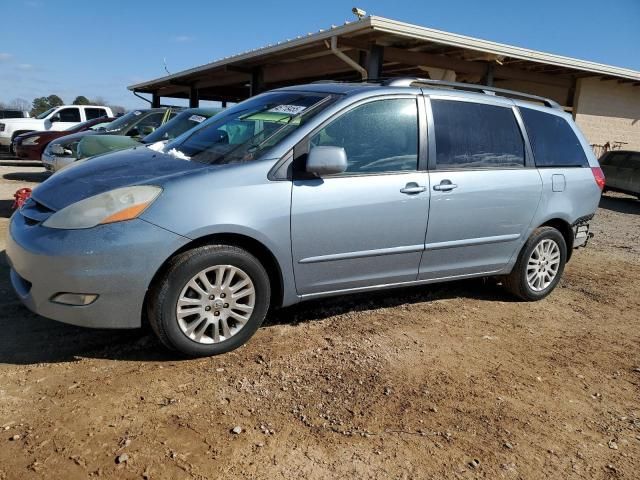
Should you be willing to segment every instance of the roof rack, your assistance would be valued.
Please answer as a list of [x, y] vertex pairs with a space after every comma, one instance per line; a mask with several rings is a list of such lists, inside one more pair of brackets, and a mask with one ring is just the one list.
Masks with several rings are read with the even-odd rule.
[[456, 89], [483, 93], [489, 95], [499, 96], [518, 99], [531, 100], [542, 103], [548, 107], [556, 109], [563, 110], [561, 106], [556, 102], [547, 98], [506, 89], [497, 88], [488, 86], [438, 80], [426, 79], [414, 77], [401, 77], [399, 78], [394, 78], [383, 81], [381, 85], [394, 87], [429, 86]]

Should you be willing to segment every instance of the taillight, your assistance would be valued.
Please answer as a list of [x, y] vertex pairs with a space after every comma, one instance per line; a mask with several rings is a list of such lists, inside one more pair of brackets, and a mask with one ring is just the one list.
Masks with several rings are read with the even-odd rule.
[[596, 183], [601, 190], [603, 190], [605, 186], [605, 177], [603, 172], [601, 168], [599, 167], [591, 167], [592, 172]]

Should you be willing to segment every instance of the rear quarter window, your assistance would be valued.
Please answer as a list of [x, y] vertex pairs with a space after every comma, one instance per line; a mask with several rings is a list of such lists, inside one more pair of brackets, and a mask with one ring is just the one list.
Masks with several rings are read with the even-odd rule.
[[588, 159], [576, 134], [566, 119], [560, 116], [526, 108], [520, 108], [521, 113], [533, 151], [536, 167], [589, 167]]

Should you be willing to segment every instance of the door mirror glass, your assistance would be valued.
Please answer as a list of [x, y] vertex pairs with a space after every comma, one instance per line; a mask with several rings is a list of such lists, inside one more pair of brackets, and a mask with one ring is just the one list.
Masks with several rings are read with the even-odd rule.
[[317, 146], [312, 148], [309, 152], [306, 165], [306, 171], [319, 176], [337, 174], [345, 172], [347, 168], [347, 156], [344, 148], [335, 146]]
[[50, 122], [53, 123], [58, 122], [60, 121], [60, 117], [59, 114], [55, 114], [50, 118]]

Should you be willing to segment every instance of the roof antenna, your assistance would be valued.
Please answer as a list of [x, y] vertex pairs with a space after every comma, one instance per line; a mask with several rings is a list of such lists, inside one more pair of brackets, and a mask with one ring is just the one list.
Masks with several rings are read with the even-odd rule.
[[164, 68], [167, 74], [170, 75], [171, 75], [171, 74], [168, 69], [166, 59], [166, 57], [163, 57], [163, 62]]
[[352, 9], [352, 13], [356, 16], [358, 20], [360, 20], [366, 16], [366, 11], [363, 10], [357, 7], [353, 7]]

